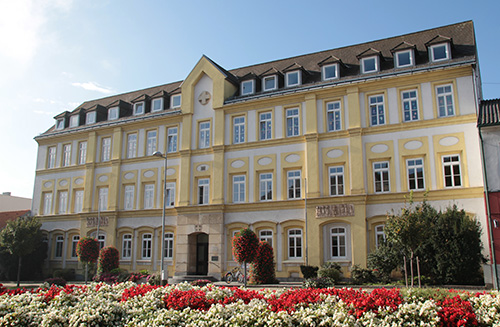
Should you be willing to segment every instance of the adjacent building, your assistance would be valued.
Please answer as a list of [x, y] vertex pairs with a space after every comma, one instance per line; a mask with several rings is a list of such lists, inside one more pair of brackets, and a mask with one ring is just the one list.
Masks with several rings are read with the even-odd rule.
[[[55, 125], [35, 139], [39, 145], [32, 210], [41, 219], [49, 247], [48, 271], [60, 268], [79, 268], [75, 249], [79, 238], [88, 235], [97, 236], [102, 245], [114, 245], [120, 252], [120, 266], [131, 271], [144, 269], [159, 271], [162, 254], [170, 276], [209, 275], [218, 278], [237, 265], [231, 254], [231, 238], [239, 229], [250, 226], [260, 239], [273, 245], [277, 278], [300, 277], [300, 264], [319, 265], [331, 261], [340, 262], [347, 277], [353, 264], [366, 265], [367, 257], [384, 237], [384, 223], [388, 212], [401, 210], [411, 191], [418, 201], [426, 194], [431, 205], [442, 208], [455, 203], [478, 219], [487, 232], [479, 140], [476, 127], [478, 106], [481, 90], [473, 23], [469, 21], [405, 35], [228, 70], [203, 55], [183, 81], [85, 102], [72, 111], [57, 115]], [[165, 189], [166, 230], [161, 234], [163, 193]], [[157, 151], [167, 155], [167, 169], [162, 158], [152, 155]], [[491, 281], [491, 266], [485, 265], [486, 280]], [[165, 242], [165, 252], [160, 254], [161, 242]]]

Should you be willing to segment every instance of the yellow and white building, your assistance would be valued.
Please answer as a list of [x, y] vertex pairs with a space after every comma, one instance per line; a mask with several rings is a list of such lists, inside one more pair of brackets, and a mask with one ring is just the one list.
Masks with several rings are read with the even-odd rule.
[[[120, 266], [131, 271], [146, 269], [159, 272], [164, 179], [167, 184], [165, 258], [169, 276], [208, 275], [218, 278], [237, 264], [231, 255], [231, 239], [235, 232], [248, 226], [274, 247], [277, 278], [299, 277], [301, 264], [320, 265], [329, 261], [340, 262], [347, 277], [352, 264], [366, 266], [367, 256], [384, 236], [383, 228], [387, 213], [402, 208], [411, 190], [419, 201], [427, 190], [430, 204], [442, 209], [454, 203], [479, 219], [486, 230], [479, 142], [476, 126], [477, 101], [481, 93], [473, 23], [469, 21], [405, 35], [229, 70], [229, 72], [204, 55], [183, 81], [86, 102], [74, 110], [55, 116], [56, 124], [46, 132], [36, 137], [39, 147], [32, 209], [40, 218], [49, 243], [48, 271], [60, 268], [79, 268], [74, 248], [80, 236], [96, 235], [97, 216], [100, 222], [99, 238], [103, 244], [115, 246], [121, 253]], [[156, 150], [167, 154], [167, 169], [164, 175], [164, 160], [152, 155]]]

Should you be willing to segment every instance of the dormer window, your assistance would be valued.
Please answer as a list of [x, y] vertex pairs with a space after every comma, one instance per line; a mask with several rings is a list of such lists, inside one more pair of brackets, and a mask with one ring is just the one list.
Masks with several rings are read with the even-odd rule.
[[152, 102], [151, 111], [153, 112], [157, 112], [163, 110], [163, 98], [156, 98], [158, 99], [153, 99]]
[[395, 66], [396, 68], [400, 68], [412, 66], [414, 65], [414, 59], [413, 50], [409, 49], [410, 50], [396, 52], [394, 58], [395, 62]]
[[113, 107], [108, 109], [108, 120], [115, 120], [119, 118], [119, 107]]
[[429, 48], [430, 61], [435, 62], [446, 60], [448, 60], [451, 58], [450, 53], [449, 43], [440, 43], [442, 44], [431, 45]]
[[277, 88], [277, 76], [275, 75], [271, 75], [273, 76], [267, 76], [263, 78], [263, 84], [262, 82], [263, 87], [263, 91], [267, 91], [276, 90]]
[[301, 84], [301, 71], [294, 71], [290, 72], [287, 72], [286, 75], [286, 87], [290, 87], [297, 86]]
[[329, 80], [336, 79], [339, 77], [338, 74], [338, 64], [333, 64], [329, 65], [326, 65], [322, 67], [322, 76], [323, 80]]
[[171, 108], [177, 108], [181, 107], [181, 95], [179, 94], [177, 95], [173, 95], [171, 98]]
[[86, 114], [86, 125], [93, 124], [96, 122], [96, 113], [95, 111], [91, 111]]
[[70, 123], [69, 127], [77, 127], [79, 124], [79, 115], [74, 115], [70, 117]]
[[246, 80], [248, 81], [243, 81], [241, 84], [241, 95], [249, 95], [255, 93], [255, 85], [254, 80]]
[[57, 119], [56, 122], [56, 130], [59, 130], [64, 129], [65, 122], [64, 118], [60, 118], [62, 119]]
[[144, 114], [145, 111], [144, 106], [144, 102], [139, 102], [134, 104], [134, 115], [139, 115]]
[[362, 73], [366, 74], [367, 73], [378, 72], [379, 70], [379, 65], [378, 61], [379, 61], [377, 56], [373, 56], [364, 58], [361, 59]]

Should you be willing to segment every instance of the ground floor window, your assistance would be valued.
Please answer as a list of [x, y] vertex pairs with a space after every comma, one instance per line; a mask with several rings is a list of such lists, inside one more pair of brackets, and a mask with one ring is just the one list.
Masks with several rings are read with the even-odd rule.
[[288, 250], [289, 256], [288, 254], [289, 259], [297, 259], [302, 258], [302, 230], [300, 229], [292, 229], [288, 230]]

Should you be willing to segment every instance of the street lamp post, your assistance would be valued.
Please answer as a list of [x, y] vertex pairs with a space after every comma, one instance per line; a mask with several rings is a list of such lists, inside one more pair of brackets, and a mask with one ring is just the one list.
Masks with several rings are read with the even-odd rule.
[[153, 156], [164, 158], [164, 175], [163, 182], [164, 180], [163, 195], [162, 218], [161, 242], [161, 251], [160, 256], [161, 254], [160, 273], [160, 282], [163, 286], [163, 282], [165, 279], [164, 267], [165, 237], [165, 209], [166, 205], [167, 187], [166, 179], [167, 177], [167, 154], [163, 155], [160, 151], [154, 151]]

